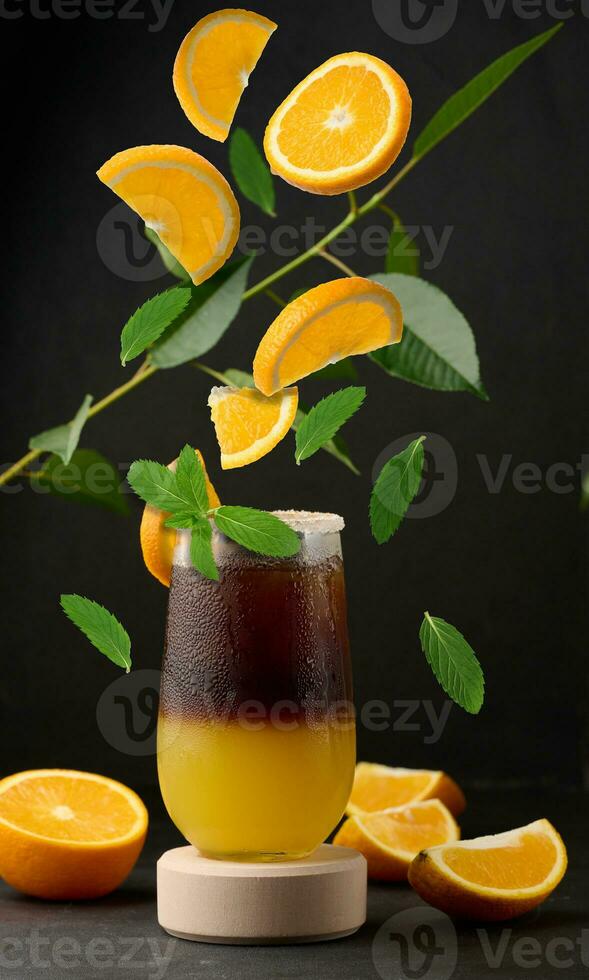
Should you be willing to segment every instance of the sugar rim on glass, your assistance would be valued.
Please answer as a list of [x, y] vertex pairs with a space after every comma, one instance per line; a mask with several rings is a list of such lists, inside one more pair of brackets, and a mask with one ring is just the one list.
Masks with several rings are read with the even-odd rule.
[[284, 522], [296, 532], [304, 534], [324, 534], [337, 533], [343, 530], [345, 525], [344, 520], [341, 516], [333, 513], [314, 512], [298, 510], [277, 510], [270, 512]]

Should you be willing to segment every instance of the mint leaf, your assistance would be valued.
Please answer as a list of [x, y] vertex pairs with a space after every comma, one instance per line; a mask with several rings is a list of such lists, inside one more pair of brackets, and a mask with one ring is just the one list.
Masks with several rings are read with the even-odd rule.
[[529, 57], [550, 40], [563, 25], [560, 23], [549, 30], [516, 47], [494, 61], [445, 102], [422, 131], [415, 142], [413, 149], [413, 158], [421, 158], [457, 127], [497, 90], [502, 83]]
[[191, 289], [186, 287], [175, 287], [149, 299], [133, 314], [124, 327], [121, 334], [121, 362], [123, 366], [130, 360], [134, 359], [161, 336], [166, 329], [185, 309], [191, 298]]
[[231, 137], [229, 147], [229, 163], [234, 178], [241, 192], [248, 200], [257, 205], [267, 214], [272, 217], [276, 217], [275, 210], [275, 195], [272, 175], [265, 161], [249, 133], [242, 128], [237, 127]]
[[332, 439], [341, 426], [359, 409], [366, 396], [366, 389], [362, 387], [355, 387], [351, 386], [332, 393], [323, 399], [311, 409], [301, 423], [296, 433], [296, 446], [295, 457], [297, 464], [314, 454], [323, 444]]
[[378, 543], [382, 544], [389, 540], [398, 528], [411, 502], [417, 493], [421, 482], [424, 458], [423, 443], [425, 436], [420, 436], [404, 450], [390, 459], [383, 467], [373, 488], [370, 501], [370, 519], [372, 534]]
[[209, 509], [209, 504], [203, 467], [194, 449], [187, 444], [179, 455], [175, 471], [177, 488], [182, 497], [192, 503], [190, 509], [197, 514], [204, 515]]
[[145, 236], [155, 247], [166, 270], [172, 274], [178, 279], [184, 282], [189, 282], [190, 278], [189, 274], [173, 255], [162, 241], [154, 230], [145, 225], [143, 231]]
[[93, 399], [91, 395], [86, 395], [74, 418], [69, 422], [31, 437], [29, 441], [29, 448], [51, 452], [59, 456], [64, 464], [68, 464], [78, 444], [83, 427], [88, 417], [91, 404]]
[[214, 519], [217, 527], [225, 535], [251, 551], [265, 555], [277, 557], [288, 557], [297, 553], [300, 548], [299, 538], [291, 528], [277, 517], [267, 512], [247, 507], [233, 506], [221, 506], [214, 512]]
[[46, 488], [47, 492], [78, 503], [95, 505], [126, 516], [129, 512], [127, 498], [121, 491], [122, 478], [111, 462], [94, 450], [77, 449], [66, 465], [58, 455], [52, 455], [44, 462], [41, 468], [31, 474], [30, 481], [41, 492], [40, 488]]
[[395, 216], [389, 239], [385, 264], [385, 273], [400, 273], [415, 276], [419, 275], [419, 249], [415, 241], [410, 238], [398, 216]]
[[202, 575], [213, 580], [218, 581], [219, 575], [212, 551], [212, 531], [210, 523], [208, 519], [204, 518], [196, 521], [193, 527], [192, 532], [190, 551], [191, 559], [194, 566]]
[[422, 649], [432, 670], [443, 689], [452, 699], [469, 713], [476, 714], [480, 711], [484, 697], [484, 678], [481, 666], [472, 648], [461, 633], [452, 625], [425, 612], [419, 635]]
[[184, 493], [179, 489], [175, 473], [166, 467], [154, 461], [146, 460], [138, 460], [131, 465], [127, 477], [128, 482], [136, 494], [145, 502], [159, 509], [175, 513], [193, 510], [193, 499], [190, 493]]
[[489, 400], [480, 378], [479, 362], [473, 332], [466, 319], [446, 294], [430, 283], [416, 276], [393, 274], [378, 274], [370, 277], [395, 293], [402, 307], [405, 325], [400, 343], [381, 348], [367, 356], [390, 374], [421, 386], [444, 391], [467, 391], [484, 400]]
[[192, 529], [198, 521], [200, 519], [191, 511], [178, 511], [177, 513], [171, 514], [165, 519], [164, 524], [166, 526], [177, 530]]
[[102, 606], [96, 602], [75, 594], [62, 594], [60, 598], [61, 605], [66, 615], [84, 634], [96, 648], [118, 666], [123, 667], [128, 674], [131, 666], [131, 645], [129, 635], [116, 617]]

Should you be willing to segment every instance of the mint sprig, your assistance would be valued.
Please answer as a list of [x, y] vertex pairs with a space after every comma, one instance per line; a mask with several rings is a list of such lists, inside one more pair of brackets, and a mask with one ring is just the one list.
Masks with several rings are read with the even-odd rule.
[[121, 363], [124, 367], [128, 361], [136, 357], [159, 338], [167, 328], [186, 309], [191, 297], [191, 289], [186, 287], [174, 287], [147, 300], [128, 320], [121, 333]]
[[385, 463], [373, 488], [370, 501], [370, 521], [372, 533], [378, 543], [382, 544], [389, 540], [398, 528], [419, 488], [421, 482], [424, 459], [423, 442], [426, 436], [420, 436], [400, 453], [394, 456]]
[[272, 514], [249, 507], [231, 506], [221, 506], [214, 513], [215, 524], [221, 532], [249, 550], [264, 555], [276, 557], [291, 557], [299, 551], [300, 543], [298, 536], [287, 524]]
[[131, 667], [131, 644], [129, 635], [117, 618], [97, 602], [75, 594], [61, 594], [60, 601], [63, 610], [68, 617], [99, 651], [109, 658], [114, 663], [129, 672]]
[[348, 386], [325, 397], [312, 408], [304, 418], [296, 433], [296, 446], [295, 457], [297, 465], [315, 453], [327, 442], [332, 439], [338, 431], [361, 406], [366, 396], [366, 387]]
[[419, 635], [422, 649], [433, 672], [445, 692], [468, 713], [477, 714], [482, 707], [484, 695], [484, 675], [480, 664], [473, 649], [460, 632], [453, 626], [442, 619], [425, 612]]

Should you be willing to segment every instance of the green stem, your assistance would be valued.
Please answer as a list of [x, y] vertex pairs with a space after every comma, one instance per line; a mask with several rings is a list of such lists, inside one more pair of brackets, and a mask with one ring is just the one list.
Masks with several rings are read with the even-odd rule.
[[331, 253], [325, 249], [321, 249], [318, 255], [342, 271], [348, 276], [355, 277], [356, 273], [342, 261]]
[[276, 304], [282, 308], [284, 308], [289, 304], [285, 301], [275, 292], [271, 289], [266, 289], [265, 294], [276, 303]]
[[203, 363], [194, 359], [191, 363], [194, 367], [218, 381], [225, 386], [230, 384], [228, 377]]

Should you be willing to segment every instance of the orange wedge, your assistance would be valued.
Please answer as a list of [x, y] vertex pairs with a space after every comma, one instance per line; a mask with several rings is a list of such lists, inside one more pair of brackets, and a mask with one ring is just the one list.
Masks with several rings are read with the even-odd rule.
[[121, 884], [133, 867], [143, 847], [148, 825], [148, 814], [140, 798], [123, 784], [103, 776], [73, 770], [41, 769], [17, 773], [0, 780], [0, 875], [13, 887], [26, 894], [46, 899], [66, 900], [95, 898], [109, 893]]
[[403, 147], [411, 119], [411, 98], [405, 82], [388, 64], [369, 54], [351, 52], [330, 58], [299, 83], [273, 114], [265, 132], [264, 149], [272, 171], [294, 186], [317, 194], [332, 195], [362, 187], [388, 170]]
[[239, 102], [251, 74], [277, 25], [265, 17], [251, 11], [240, 9], [227, 9], [214, 12], [199, 20], [182, 42], [175, 61], [173, 76], [174, 89], [185, 114], [198, 131], [217, 141], [225, 141]]
[[221, 452], [221, 465], [223, 469], [240, 467], [256, 461], [271, 451], [284, 437], [289, 430], [295, 418], [298, 404], [298, 388], [283, 389], [270, 398], [251, 388], [215, 387], [211, 391], [208, 401]]
[[[168, 513], [146, 504], [144, 510], [140, 527], [140, 541], [144, 562], [149, 572], [165, 586], [169, 588], [171, 577], [173, 556], [176, 539], [176, 530], [165, 526], [165, 520], [169, 517]], [[211, 508], [220, 506], [220, 500], [208, 476], [204, 460], [200, 451], [195, 451], [204, 469], [205, 479], [209, 502]], [[176, 460], [169, 464], [171, 470], [175, 469]]]
[[367, 860], [369, 878], [387, 881], [400, 881], [406, 879], [409, 866], [418, 852], [426, 847], [459, 840], [460, 830], [453, 817], [445, 806], [438, 800], [429, 800], [347, 819], [336, 834], [333, 843], [352, 848], [361, 852]]
[[426, 849], [416, 856], [409, 869], [409, 882], [423, 899], [444, 912], [457, 917], [490, 921], [498, 921], [521, 915], [535, 908], [547, 898], [562, 879], [567, 867], [566, 848], [559, 834], [548, 820], [540, 819], [526, 826], [503, 833]]
[[186, 269], [194, 283], [198, 284], [207, 279], [223, 265], [233, 250], [239, 236], [240, 214], [237, 202], [229, 185], [221, 173], [202, 156], [184, 147], [169, 145], [138, 146], [119, 152], [105, 163], [97, 173], [98, 177], [135, 211], [158, 236], [181, 265]]
[[399, 768], [394, 768], [378, 764], [359, 762], [356, 767], [352, 792], [346, 810], [349, 816], [360, 815], [425, 800], [439, 799], [455, 817], [465, 810], [466, 803], [462, 790], [446, 773], [439, 771]]
[[399, 341], [402, 333], [402, 312], [399, 302], [389, 290], [379, 284], [359, 276], [327, 282], [309, 290], [286, 306], [269, 327], [258, 346], [253, 365], [254, 380], [257, 388], [266, 395], [270, 395], [282, 388], [326, 366], [352, 355], [365, 353]]

